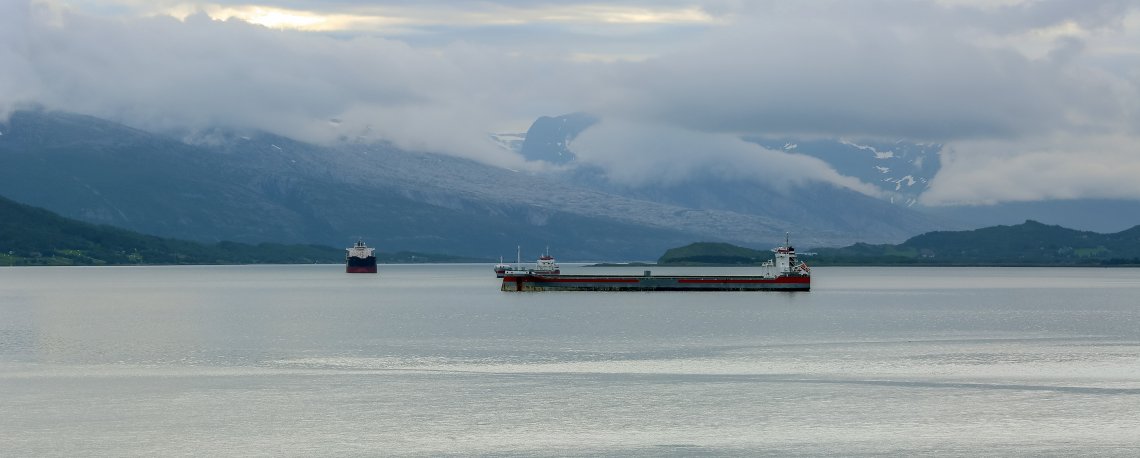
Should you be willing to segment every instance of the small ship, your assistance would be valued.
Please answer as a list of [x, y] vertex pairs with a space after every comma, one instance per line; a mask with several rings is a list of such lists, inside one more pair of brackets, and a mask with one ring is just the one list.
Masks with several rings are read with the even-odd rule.
[[346, 249], [346, 273], [377, 273], [377, 267], [376, 258], [374, 254], [374, 248], [368, 247], [363, 241], [358, 240], [353, 247]]

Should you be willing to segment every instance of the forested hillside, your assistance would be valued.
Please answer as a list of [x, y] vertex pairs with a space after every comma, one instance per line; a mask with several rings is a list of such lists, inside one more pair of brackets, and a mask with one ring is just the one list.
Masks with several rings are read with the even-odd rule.
[[[973, 265], [996, 266], [1081, 266], [1140, 265], [1140, 225], [1118, 233], [1106, 234], [1075, 230], [1030, 220], [1018, 225], [989, 227], [970, 231], [939, 231], [922, 234], [897, 245], [860, 243], [840, 248], [817, 248], [799, 251], [801, 259], [813, 265]], [[682, 265], [753, 265], [772, 258], [772, 253], [720, 243], [695, 243], [684, 247], [669, 249], [659, 260], [659, 264]]]

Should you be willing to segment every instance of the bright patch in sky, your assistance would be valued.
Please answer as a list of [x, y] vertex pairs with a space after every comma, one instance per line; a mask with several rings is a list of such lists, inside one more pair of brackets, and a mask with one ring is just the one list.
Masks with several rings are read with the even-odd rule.
[[656, 24], [679, 23], [703, 23], [714, 22], [714, 18], [699, 8], [663, 9], [654, 9], [598, 5], [583, 7], [572, 7], [548, 10], [538, 16], [541, 20], [553, 22], [596, 22], [626, 24]]
[[237, 18], [251, 23], [265, 26], [270, 28], [311, 30], [328, 30], [332, 28], [328, 17], [311, 13], [274, 9], [267, 9], [259, 7], [252, 7], [238, 10], [226, 9], [209, 14], [216, 19], [222, 19]]
[[147, 14], [165, 14], [182, 19], [197, 12], [204, 12], [213, 19], [221, 20], [236, 19], [270, 28], [309, 31], [363, 31], [397, 24], [411, 26], [478, 26], [515, 25], [531, 23], [596, 24], [683, 24], [714, 23], [718, 20], [700, 8], [692, 7], [668, 7], [654, 8], [596, 4], [581, 4], [566, 6], [549, 6], [545, 5], [516, 7], [503, 5], [487, 5], [483, 8], [474, 8], [463, 2], [452, 5], [395, 6], [389, 5], [341, 7], [330, 5], [319, 10], [288, 9], [262, 5], [189, 4], [136, 6], [136, 8], [157, 8]]
[[375, 29], [407, 22], [400, 18], [372, 15], [336, 14], [258, 6], [222, 6], [218, 5], [200, 6], [182, 5], [159, 13], [182, 19], [200, 12], [216, 20], [226, 20], [235, 19], [273, 29], [294, 30], [316, 32]]

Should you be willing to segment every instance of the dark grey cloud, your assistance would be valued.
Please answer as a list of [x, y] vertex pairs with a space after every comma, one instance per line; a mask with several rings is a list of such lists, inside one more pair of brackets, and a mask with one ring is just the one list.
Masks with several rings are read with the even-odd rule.
[[1024, 2], [987, 9], [961, 7], [951, 10], [955, 14], [961, 15], [962, 19], [977, 26], [984, 26], [999, 32], [1011, 32], [1050, 27], [1072, 22], [1085, 28], [1094, 29], [1119, 26], [1126, 13], [1137, 6], [1133, 0], [1086, 0], [1080, 1], [1058, 0], [1038, 0]]
[[[537, 96], [533, 83], [557, 63], [538, 68], [535, 61], [521, 62], [484, 47], [459, 43], [425, 51], [394, 40], [370, 37], [338, 38], [320, 34], [272, 30], [234, 20], [217, 21], [200, 14], [181, 20], [163, 16], [129, 19], [101, 17], [42, 7], [9, 8], [14, 15], [5, 17], [1, 33], [8, 69], [0, 77], [0, 87], [11, 88], [0, 95], [0, 106], [9, 110], [24, 103], [103, 116], [143, 128], [189, 130], [220, 125], [271, 131], [313, 141], [328, 141], [341, 136], [372, 135], [415, 149], [441, 150], [501, 164], [515, 160], [489, 143], [479, 142], [498, 121], [553, 106], [516, 106], [511, 99]], [[333, 118], [344, 120], [335, 130], [327, 121]]]
[[[1124, 115], [1118, 97], [1129, 89], [1125, 80], [1107, 81], [1111, 75], [1093, 74], [1073, 62], [1082, 50], [1082, 41], [1072, 38], [1059, 41], [1051, 60], [1034, 60], [1010, 48], [994, 48], [963, 40], [938, 25], [882, 22], [848, 1], [829, 17], [792, 14], [757, 23], [740, 24], [699, 45], [615, 72], [612, 87], [622, 88], [619, 102], [599, 109], [618, 111], [630, 117], [649, 117], [702, 130], [747, 133], [869, 136], [944, 141], [965, 138], [1014, 137], [1074, 127], [1071, 116], [1075, 111], [1091, 123], [1116, 124]], [[1122, 86], [1120, 90], [1105, 89], [1106, 85]]]
[[0, 3], [0, 26], [4, 32], [0, 32], [0, 39], [5, 40], [0, 46], [0, 105], [0, 120], [5, 119], [10, 112], [18, 108], [20, 104], [35, 100], [38, 90], [37, 72], [26, 57], [30, 54], [31, 41], [27, 22], [19, 19], [29, 17], [29, 5], [22, 2]]

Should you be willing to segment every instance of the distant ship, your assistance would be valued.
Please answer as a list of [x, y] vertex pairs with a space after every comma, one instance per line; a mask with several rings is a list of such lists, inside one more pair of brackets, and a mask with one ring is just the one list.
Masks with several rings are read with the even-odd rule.
[[521, 246], [517, 246], [517, 251], [516, 255], [517, 257], [516, 264], [507, 264], [503, 262], [502, 257], [500, 257], [500, 262], [493, 267], [497, 278], [503, 278], [507, 271], [513, 271], [524, 270], [521, 261]]
[[515, 270], [515, 266], [510, 264], [505, 264], [500, 258], [500, 262], [494, 266], [494, 271], [497, 278], [502, 278], [508, 270]]
[[374, 254], [374, 248], [367, 247], [363, 241], [358, 240], [353, 247], [346, 249], [346, 273], [376, 273], [377, 269], [376, 258]]
[[504, 264], [501, 258], [499, 263], [494, 266], [494, 270], [497, 278], [503, 278], [509, 274], [530, 273], [546, 275], [560, 274], [560, 268], [555, 259], [549, 253], [549, 247], [547, 253], [539, 257], [537, 262], [534, 268], [528, 268], [521, 263], [521, 248], [518, 256], [519, 260], [516, 264]]
[[648, 270], [642, 275], [565, 275], [540, 273], [536, 271], [507, 271], [503, 278], [501, 290], [506, 291], [809, 291], [811, 276], [809, 267], [805, 263], [798, 261], [793, 247], [787, 243], [774, 249], [774, 260], [767, 261], [760, 266], [766, 271], [759, 275], [653, 275]]

